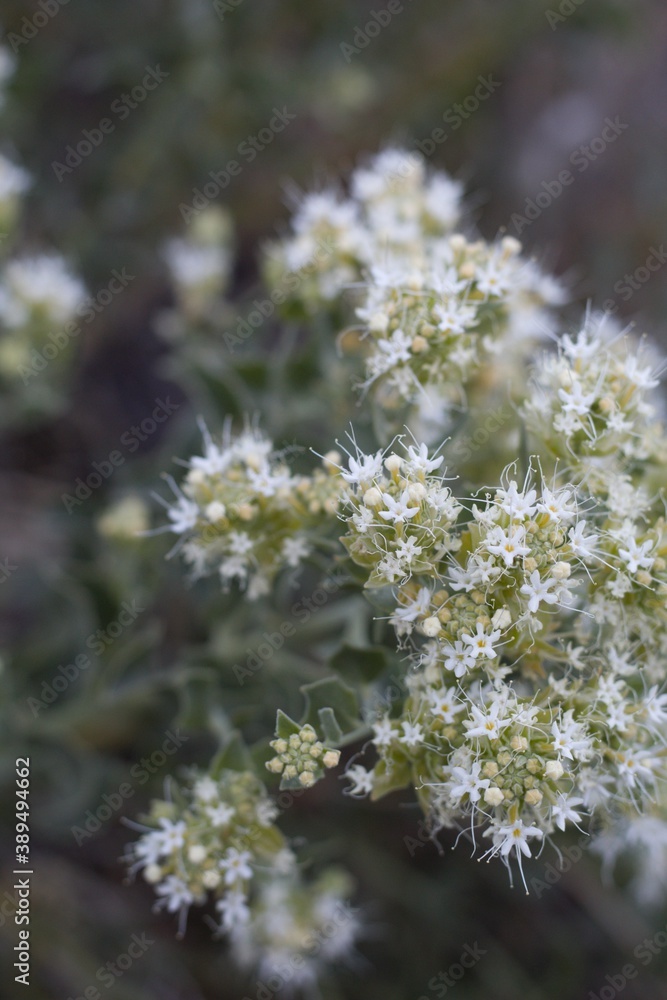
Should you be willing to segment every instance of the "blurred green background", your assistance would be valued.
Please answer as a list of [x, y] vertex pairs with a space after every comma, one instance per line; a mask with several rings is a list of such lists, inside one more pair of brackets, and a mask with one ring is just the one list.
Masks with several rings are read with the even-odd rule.
[[[115, 0], [70, 0], [34, 30], [39, 3], [4, 0], [5, 45], [14, 38], [18, 62], [3, 114], [2, 151], [32, 172], [22, 239], [26, 248], [51, 246], [67, 257], [94, 295], [122, 267], [135, 277], [71, 347], [76, 359], [66, 408], [51, 420], [8, 419], [0, 437], [0, 557], [15, 567], [0, 587], [3, 830], [0, 934], [7, 996], [21, 996], [12, 967], [16, 931], [11, 912], [14, 759], [30, 755], [32, 763], [32, 998], [54, 1000], [82, 996], [101, 966], [124, 952], [133, 934], [147, 933], [154, 945], [101, 995], [124, 1000], [257, 997], [257, 983], [236, 971], [196, 910], [184, 941], [176, 941], [172, 919], [151, 914], [152, 891], [142, 883], [125, 886], [120, 854], [132, 836], [119, 819], [136, 816], [179, 765], [209, 760], [217, 734], [201, 732], [202, 704], [230, 705], [252, 738], [265, 733], [278, 703], [286, 708], [278, 655], [269, 677], [240, 691], [230, 671], [261, 629], [281, 620], [281, 605], [265, 608], [266, 622], [212, 582], [187, 589], [178, 566], [164, 561], [169, 542], [161, 535], [136, 544], [100, 534], [97, 519], [110, 501], [132, 489], [148, 497], [177, 454], [186, 458], [198, 444], [195, 416], [203, 405], [155, 328], [172, 299], [160, 246], [185, 230], [181, 207], [233, 158], [244, 164], [217, 198], [233, 215], [238, 253], [230, 293], [243, 298], [257, 288], [259, 245], [284, 231], [286, 184], [306, 189], [347, 172], [359, 157], [389, 142], [422, 146], [432, 164], [466, 181], [473, 216], [487, 239], [504, 227], [570, 284], [576, 310], [591, 300], [641, 324], [663, 343], [667, 285], [660, 270], [627, 294], [627, 280], [666, 236], [667, 8], [657, 0], [552, 0], [410, 0], [363, 49], [357, 42], [383, 3], [304, 4], [293, 0]], [[371, 805], [341, 797], [336, 777], [330, 777], [285, 813], [285, 832], [309, 839], [314, 866], [325, 857], [350, 867], [368, 928], [356, 965], [321, 986], [325, 998], [400, 1000], [437, 997], [582, 1000], [607, 989], [644, 938], [666, 928], [667, 912], [640, 912], [621, 889], [602, 886], [598, 865], [586, 855], [549, 889], [511, 890], [501, 865], [477, 865], [462, 843], [456, 853], [415, 844], [420, 814], [407, 797]], [[68, 515], [60, 498], [166, 396], [179, 408], [89, 500]], [[224, 355], [242, 402], [252, 387], [280, 413], [280, 391], [309, 390], [307, 368], [271, 382], [272, 323], [240, 358]], [[53, 704], [35, 714], [28, 701], [117, 617], [125, 600], [143, 607], [135, 622]], [[178, 727], [190, 738], [93, 833], [78, 844], [71, 831], [126, 780], [130, 769]], [[627, 1000], [666, 998], [665, 961], [660, 953], [622, 991]], [[115, 129], [69, 173], [53, 169], [88, 131], [110, 116]], [[268, 124], [276, 107], [296, 116], [253, 160], [240, 154], [238, 146]], [[125, 118], [109, 109], [157, 65], [167, 77]], [[576, 180], [517, 233], [516, 219], [567, 168]], [[453, 988], [438, 979], [475, 942], [487, 953]], [[346, 615], [334, 603], [318, 620], [318, 643], [344, 628]], [[313, 675], [306, 633], [286, 666], [304, 680]], [[527, 869], [528, 878], [543, 880], [554, 855], [547, 851]], [[480, 77], [494, 80], [493, 92], [468, 113]], [[617, 138], [598, 153], [606, 118], [620, 124]], [[303, 413], [302, 443], [327, 447]]]

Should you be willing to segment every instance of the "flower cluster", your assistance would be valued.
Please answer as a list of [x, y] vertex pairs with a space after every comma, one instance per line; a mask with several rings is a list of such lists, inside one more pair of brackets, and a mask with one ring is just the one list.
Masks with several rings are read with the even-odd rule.
[[342, 540], [354, 562], [368, 571], [367, 587], [390, 585], [417, 574], [433, 572], [446, 553], [455, 551], [460, 543], [451, 530], [462, 508], [453, 497], [442, 476], [436, 474], [444, 461], [443, 457], [429, 457], [425, 444], [418, 447], [407, 445], [402, 456], [392, 451], [385, 455], [382, 451], [369, 455], [358, 453], [349, 457], [348, 470], [341, 470], [341, 477], [350, 489], [343, 511], [348, 530]]
[[216, 306], [220, 297], [227, 289], [232, 263], [232, 222], [227, 212], [216, 206], [209, 206], [195, 217], [191, 225], [187, 238], [176, 238], [169, 240], [164, 249], [164, 254], [173, 284], [178, 304], [187, 319], [195, 321], [211, 312]]
[[234, 438], [228, 424], [221, 444], [216, 444], [204, 428], [204, 455], [192, 458], [186, 478], [180, 487], [171, 482], [177, 500], [167, 507], [171, 531], [181, 536], [178, 548], [196, 576], [217, 571], [225, 587], [236, 581], [252, 599], [266, 593], [279, 570], [286, 567], [295, 568], [314, 550], [327, 523], [334, 520], [340, 488], [329, 462], [309, 476], [293, 474], [284, 455], [276, 452], [272, 443], [253, 427]]
[[318, 248], [323, 244], [331, 248], [331, 252], [319, 260], [319, 266], [308, 282], [299, 284], [299, 297], [310, 309], [337, 298], [343, 289], [358, 282], [373, 265], [389, 257], [407, 261], [423, 260], [425, 245], [450, 233], [460, 218], [462, 185], [442, 172], [427, 173], [424, 160], [418, 153], [395, 149], [388, 149], [377, 155], [367, 166], [358, 168], [351, 177], [349, 197], [333, 188], [306, 195], [299, 199], [291, 223], [292, 233], [281, 242], [268, 247], [266, 267], [269, 284], [278, 285], [284, 282], [286, 274], [299, 273], [308, 262], [318, 259]]
[[619, 517], [598, 499], [568, 486], [519, 487], [507, 472], [502, 486], [471, 507], [471, 519], [453, 529], [458, 544], [436, 565], [401, 584], [393, 620], [399, 635], [411, 639], [413, 671], [407, 682], [409, 694], [398, 715], [379, 718], [373, 729], [378, 761], [370, 771], [356, 762], [348, 773], [351, 794], [377, 796], [412, 781], [434, 831], [467, 819], [473, 833], [480, 824], [492, 841], [486, 855], [498, 854], [507, 862], [531, 854], [531, 844], [592, 817], [609, 828], [654, 811], [658, 784], [667, 777], [664, 743], [667, 695], [663, 693], [667, 582], [667, 534], [661, 517], [648, 524]]
[[[8, 238], [2, 249], [12, 255], [3, 260], [0, 275], [0, 379], [12, 397], [15, 408], [54, 410], [59, 402], [59, 385], [72, 362], [71, 353], [66, 350], [76, 325], [75, 321], [85, 303], [87, 289], [61, 256], [51, 252], [44, 252], [28, 255], [14, 252], [22, 197], [32, 181], [28, 173], [0, 155], [0, 227]], [[37, 378], [48, 366], [50, 370], [47, 378]]]
[[194, 774], [188, 784], [175, 789], [170, 800], [153, 802], [141, 837], [130, 846], [127, 857], [132, 873], [141, 870], [146, 881], [153, 885], [159, 898], [156, 906], [179, 914], [182, 929], [190, 905], [202, 905], [210, 892], [214, 894], [223, 929], [229, 930], [235, 922], [249, 919], [248, 902], [251, 884], [258, 868], [281, 869], [293, 860], [284, 840], [274, 823], [278, 811], [261, 782], [251, 773], [223, 769], [215, 778], [208, 774]]
[[132, 875], [139, 871], [159, 896], [155, 907], [178, 915], [182, 936], [190, 906], [202, 906], [212, 897], [219, 917], [219, 932], [228, 936], [238, 962], [264, 970], [285, 957], [302, 956], [298, 980], [314, 981], [323, 964], [344, 957], [352, 946], [360, 925], [346, 898], [351, 886], [336, 870], [325, 871], [319, 880], [309, 885], [302, 881], [295, 856], [274, 822], [279, 811], [260, 780], [251, 772], [218, 768], [212, 773], [193, 772], [187, 782], [172, 789], [170, 799], [154, 801], [143, 825], [136, 824], [142, 835], [129, 846], [126, 857]]
[[651, 348], [622, 332], [607, 318], [591, 314], [574, 336], [565, 335], [560, 339], [558, 353], [545, 355], [535, 367], [533, 385], [524, 406], [527, 427], [549, 454], [560, 460], [578, 482], [583, 481], [592, 492], [608, 495], [615, 491], [609, 487], [622, 475], [640, 469], [645, 476], [647, 463], [663, 467], [667, 456], [667, 439], [659, 419], [664, 413], [664, 403], [655, 393], [660, 365]]
[[350, 889], [349, 880], [341, 871], [329, 870], [314, 883], [306, 885], [290, 877], [277, 877], [260, 885], [257, 899], [253, 906], [253, 920], [236, 925], [229, 934], [232, 951], [240, 965], [257, 968], [261, 978], [276, 977], [282, 985], [313, 990], [326, 966], [349, 958], [361, 928], [358, 915], [346, 899]]
[[477, 379], [488, 393], [489, 382], [503, 383], [521, 376], [520, 367], [528, 352], [549, 328], [550, 309], [565, 300], [561, 284], [541, 272], [536, 263], [521, 256], [521, 244], [510, 236], [493, 243], [455, 231], [460, 215], [461, 185], [442, 172], [428, 172], [420, 154], [390, 148], [351, 175], [349, 198], [330, 190], [304, 197], [292, 220], [293, 234], [273, 251], [273, 263], [268, 269], [269, 282], [277, 286], [285, 273], [295, 272], [313, 256], [317, 242], [326, 239], [333, 247], [310, 282], [298, 285], [301, 299], [320, 306], [338, 298], [345, 289], [355, 288], [356, 319], [362, 328], [360, 337], [345, 337], [340, 343], [364, 355], [366, 389], [372, 387], [374, 399], [389, 412], [414, 406], [436, 408], [447, 414], [464, 404], [466, 388]]
[[293, 733], [286, 738], [278, 737], [269, 743], [277, 755], [267, 762], [266, 766], [269, 771], [282, 776], [281, 787], [310, 787], [323, 777], [325, 770], [337, 766], [340, 758], [340, 751], [325, 747], [317, 737], [317, 732], [308, 724], [301, 727], [298, 732]]

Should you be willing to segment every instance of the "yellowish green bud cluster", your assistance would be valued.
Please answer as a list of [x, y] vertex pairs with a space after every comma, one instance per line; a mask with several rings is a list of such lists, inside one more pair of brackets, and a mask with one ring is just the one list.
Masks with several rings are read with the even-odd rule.
[[318, 739], [315, 729], [308, 724], [300, 728], [297, 733], [293, 733], [286, 738], [279, 737], [271, 741], [270, 745], [277, 755], [266, 763], [267, 770], [282, 776], [282, 787], [289, 787], [295, 783], [306, 788], [310, 787], [323, 777], [326, 770], [339, 765], [340, 751], [328, 748]]

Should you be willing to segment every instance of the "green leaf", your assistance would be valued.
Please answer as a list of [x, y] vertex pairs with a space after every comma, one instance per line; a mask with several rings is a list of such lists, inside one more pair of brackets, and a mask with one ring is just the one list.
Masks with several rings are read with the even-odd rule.
[[324, 708], [331, 708], [344, 732], [358, 727], [360, 719], [358, 701], [355, 692], [338, 677], [332, 676], [301, 686], [301, 690], [306, 700], [305, 712], [302, 724], [309, 723], [316, 728], [319, 721], [319, 709]]
[[379, 761], [374, 771], [373, 790], [371, 799], [375, 801], [392, 792], [406, 787], [411, 784], [411, 767], [409, 762], [404, 759], [389, 760], [389, 767], [384, 759]]
[[277, 712], [275, 735], [280, 738], [287, 739], [292, 735], [300, 731], [301, 726], [284, 713], [280, 708]]
[[379, 647], [373, 648], [362, 648], [345, 645], [331, 658], [329, 665], [335, 672], [345, 678], [363, 683], [370, 683], [378, 678], [383, 673], [387, 666], [387, 655], [385, 650]]
[[334, 676], [301, 686], [301, 690], [306, 700], [305, 712], [302, 724], [309, 723], [316, 729], [326, 726], [329, 733], [336, 733], [336, 738], [326, 735], [327, 742], [339, 745], [344, 741], [348, 742], [362, 736], [368, 727], [361, 718], [357, 696], [353, 689], [349, 687], [338, 677]]
[[223, 770], [231, 770], [241, 772], [255, 772], [255, 765], [252, 757], [239, 732], [235, 731], [231, 736], [225, 747], [213, 758], [210, 768], [210, 775], [216, 781]]
[[320, 726], [324, 742], [328, 744], [337, 745], [342, 741], [344, 735], [336, 719], [334, 711], [329, 707], [319, 708], [318, 715]]

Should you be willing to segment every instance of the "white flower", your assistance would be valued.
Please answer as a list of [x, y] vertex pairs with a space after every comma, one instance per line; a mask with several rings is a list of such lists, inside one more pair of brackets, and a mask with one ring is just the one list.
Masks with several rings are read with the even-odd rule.
[[395, 524], [401, 524], [408, 520], [413, 518], [419, 511], [419, 506], [410, 507], [410, 501], [409, 492], [406, 488], [402, 493], [399, 499], [394, 499], [389, 493], [382, 493], [382, 499], [386, 510], [379, 510], [379, 516], [386, 520], [390, 520]]
[[537, 493], [534, 489], [527, 492], [519, 491], [515, 481], [511, 481], [508, 488], [499, 490], [498, 495], [500, 498], [500, 508], [512, 518], [522, 521], [526, 518], [530, 518], [534, 515], [536, 508], [536, 501]]
[[452, 670], [457, 678], [463, 677], [469, 670], [475, 666], [475, 661], [476, 657], [470, 650], [466, 650], [462, 641], [456, 640], [454, 645], [448, 644], [443, 646], [444, 665], [446, 669]]
[[345, 772], [344, 777], [350, 781], [351, 785], [347, 793], [353, 797], [362, 797], [372, 792], [373, 788], [373, 772], [365, 769], [362, 765], [356, 764], [349, 767]]
[[475, 660], [482, 655], [490, 659], [496, 658], [497, 654], [492, 645], [500, 638], [501, 634], [500, 630], [492, 630], [488, 636], [483, 625], [478, 622], [475, 636], [462, 634], [461, 639], [470, 647], [469, 652], [470, 656]]
[[194, 902], [194, 895], [183, 880], [174, 875], [169, 875], [165, 880], [156, 887], [156, 891], [157, 895], [163, 897], [157, 904], [158, 908], [164, 906], [170, 912], [175, 912], [188, 907]]
[[654, 543], [649, 539], [639, 544], [633, 536], [626, 540], [626, 548], [619, 548], [619, 555], [627, 565], [629, 573], [636, 573], [640, 568], [645, 569], [651, 569], [656, 559], [648, 554], [654, 548]]
[[297, 536], [292, 538], [286, 538], [283, 543], [282, 550], [282, 555], [289, 567], [297, 567], [303, 559], [307, 557], [311, 551], [311, 547], [305, 538], [301, 536]]
[[422, 727], [419, 723], [413, 724], [407, 721], [403, 721], [401, 725], [403, 732], [398, 741], [410, 747], [418, 746], [423, 742], [424, 738]]
[[349, 471], [341, 470], [341, 477], [347, 482], [353, 485], [359, 485], [367, 482], [371, 482], [382, 475], [383, 456], [380, 450], [376, 454], [372, 455], [359, 454], [356, 459], [350, 455], [348, 463]]
[[485, 542], [485, 546], [489, 552], [502, 558], [507, 568], [513, 567], [515, 558], [530, 555], [530, 547], [525, 544], [525, 529], [520, 525], [511, 525], [506, 531], [499, 526], [492, 528]]
[[562, 402], [565, 413], [571, 413], [580, 416], [587, 416], [597, 397], [597, 392], [584, 393], [581, 383], [577, 382], [573, 382], [573, 384], [566, 389], [559, 389], [558, 396]]
[[488, 788], [490, 783], [489, 779], [480, 777], [481, 763], [477, 761], [471, 764], [470, 770], [461, 766], [455, 766], [451, 768], [451, 778], [448, 788], [450, 798], [457, 802], [467, 795], [470, 802], [475, 803], [479, 801], [482, 791]]
[[583, 799], [577, 797], [569, 796], [559, 793], [556, 804], [552, 806], [551, 815], [551, 819], [560, 830], [564, 831], [567, 823], [577, 824], [582, 821], [580, 813], [576, 811], [576, 807], [583, 804]]
[[411, 445], [407, 449], [408, 458], [406, 464], [408, 471], [414, 474], [424, 476], [429, 474], [438, 469], [444, 460], [443, 455], [437, 458], [429, 459], [427, 445], [422, 443], [418, 449]]
[[512, 724], [512, 719], [501, 718], [501, 703], [495, 700], [488, 711], [483, 711], [475, 705], [471, 705], [471, 718], [463, 722], [467, 731], [466, 738], [485, 737], [491, 740], [499, 739], [503, 730]]
[[431, 689], [428, 693], [431, 714], [440, 718], [447, 724], [453, 723], [458, 715], [464, 710], [464, 706], [460, 702], [457, 697], [456, 689], [452, 687], [451, 688], [435, 690]]
[[521, 819], [517, 819], [515, 822], [493, 829], [492, 833], [494, 841], [493, 854], [498, 850], [503, 857], [507, 857], [512, 850], [516, 849], [517, 859], [521, 853], [528, 858], [532, 856], [528, 840], [532, 838], [543, 839], [543, 831], [536, 826], [525, 826]]
[[476, 309], [467, 305], [452, 297], [444, 303], [436, 305], [434, 311], [439, 321], [438, 325], [440, 329], [454, 335], [460, 335], [468, 329], [476, 326], [478, 322]]
[[396, 608], [392, 617], [392, 623], [396, 624], [403, 623], [412, 623], [424, 615], [430, 606], [431, 592], [427, 587], [421, 587], [416, 596], [405, 604]]
[[236, 811], [234, 807], [224, 803], [222, 803], [216, 806], [208, 807], [206, 811], [213, 825], [217, 827], [222, 827], [228, 825], [231, 820], [234, 816]]
[[586, 736], [582, 725], [573, 720], [573, 710], [569, 710], [564, 714], [560, 725], [554, 722], [551, 728], [554, 750], [558, 753], [559, 758], [564, 757], [570, 760], [579, 759], [586, 759], [589, 755], [592, 741], [590, 737]]
[[373, 725], [374, 734], [373, 741], [377, 747], [386, 746], [390, 745], [395, 735], [389, 717], [384, 717]]
[[574, 554], [585, 562], [590, 562], [595, 556], [595, 547], [600, 537], [594, 532], [587, 533], [588, 525], [584, 520], [580, 520], [575, 526], [569, 529], [568, 536]]
[[226, 851], [220, 862], [220, 867], [225, 873], [224, 879], [226, 884], [230, 886], [234, 885], [238, 882], [251, 878], [253, 874], [252, 869], [249, 864], [251, 857], [250, 851], [241, 851], [232, 847]]
[[250, 910], [247, 904], [245, 894], [237, 890], [231, 890], [221, 899], [217, 901], [216, 908], [219, 912], [221, 916], [221, 929], [227, 931], [231, 931], [240, 924], [244, 925], [250, 922]]
[[559, 581], [552, 578], [541, 579], [539, 570], [534, 570], [530, 575], [529, 582], [522, 585], [519, 591], [528, 597], [528, 609], [533, 615], [538, 612], [540, 603], [544, 602], [551, 605], [559, 602], [560, 598], [560, 591], [554, 592], [552, 588], [561, 586]]
[[208, 776], [205, 776], [197, 780], [194, 786], [194, 794], [196, 798], [203, 802], [208, 803], [218, 795], [218, 786], [214, 780]]
[[184, 843], [186, 829], [186, 825], [184, 821], [173, 822], [163, 817], [159, 822], [162, 829], [156, 832], [155, 836], [157, 841], [160, 845], [160, 855], [165, 856], [183, 847]]
[[542, 513], [547, 513], [551, 519], [559, 523], [568, 523], [576, 517], [577, 512], [577, 508], [576, 504], [572, 498], [572, 490], [565, 489], [553, 492], [545, 486], [543, 486], [541, 499], [537, 503], [537, 510]]
[[667, 693], [658, 694], [658, 686], [654, 685], [648, 690], [644, 703], [649, 720], [659, 726], [663, 726], [667, 721]]

